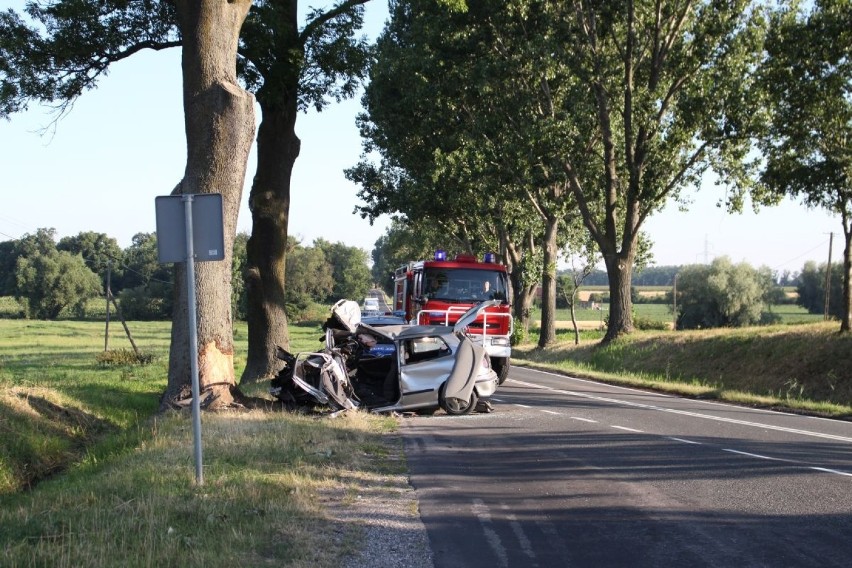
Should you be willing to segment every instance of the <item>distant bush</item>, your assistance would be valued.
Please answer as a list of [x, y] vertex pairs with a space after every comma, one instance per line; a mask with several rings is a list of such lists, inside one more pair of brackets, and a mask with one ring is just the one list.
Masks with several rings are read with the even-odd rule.
[[765, 271], [757, 270], [745, 263], [734, 264], [726, 257], [719, 257], [709, 265], [693, 265], [682, 268], [679, 274], [678, 293], [678, 329], [692, 329], [726, 327], [741, 327], [759, 323], [766, 304], [766, 299], [771, 286], [771, 280]]
[[662, 331], [671, 329], [670, 323], [666, 321], [661, 321], [649, 318], [634, 315], [633, 320], [634, 328], [638, 330], [655, 330]]
[[293, 324], [307, 322], [323, 322], [329, 317], [330, 311], [330, 306], [310, 300], [306, 300], [305, 302], [297, 305], [289, 303], [285, 304], [285, 310], [288, 319], [288, 323]]
[[24, 317], [24, 313], [23, 308], [20, 303], [11, 296], [2, 296], [0, 299], [0, 318], [7, 319], [19, 319]]
[[763, 312], [760, 319], [759, 324], [762, 325], [772, 325], [782, 323], [782, 317], [778, 314], [771, 312]]
[[124, 318], [130, 320], [146, 321], [151, 320], [166, 320], [171, 318], [172, 312], [172, 292], [170, 283], [152, 282], [146, 285], [123, 289], [119, 295], [119, 302]]
[[95, 358], [100, 366], [123, 365], [147, 365], [152, 363], [155, 359], [154, 355], [140, 352], [138, 354], [134, 351], [126, 349], [121, 349], [117, 350], [110, 350], [99, 353]]
[[589, 294], [589, 302], [601, 304], [602, 303], [609, 303], [609, 293], [603, 293], [595, 292]]
[[631, 288], [631, 299], [633, 304], [649, 304], [672, 305], [672, 291], [667, 291], [653, 292], [644, 294], [635, 286]]

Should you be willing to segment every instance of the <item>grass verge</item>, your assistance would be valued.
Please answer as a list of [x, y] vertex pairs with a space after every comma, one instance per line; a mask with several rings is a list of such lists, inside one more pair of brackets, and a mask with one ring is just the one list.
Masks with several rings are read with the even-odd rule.
[[[396, 420], [357, 412], [334, 419], [288, 413], [252, 411], [205, 414], [202, 419], [205, 485], [197, 486], [194, 481], [191, 422], [187, 413], [156, 414], [167, 374], [169, 322], [129, 323], [139, 349], [153, 356], [149, 365], [126, 364], [121, 356], [107, 366], [98, 360], [103, 351], [103, 325], [95, 322], [0, 320], [0, 566], [33, 566], [338, 566], [359, 540], [358, 524], [333, 522], [325, 511], [330, 502], [341, 505], [340, 495], [354, 494], [364, 485], [380, 486], [384, 475], [399, 474], [404, 470], [399, 440], [393, 436]], [[290, 327], [293, 351], [316, 349], [321, 332], [315, 323]], [[245, 353], [245, 326], [239, 324], [234, 334], [238, 353]], [[110, 338], [111, 349], [128, 349], [128, 340], [119, 336]]]
[[519, 365], [529, 365], [609, 382], [665, 391], [689, 396], [722, 400], [743, 404], [847, 419], [852, 418], [852, 336], [837, 334], [837, 322], [816, 324], [693, 331], [656, 331], [636, 332], [603, 346], [596, 339], [584, 339], [578, 346], [566, 338], [543, 350], [530, 343], [514, 348], [513, 361]]
[[393, 428], [394, 421], [356, 412], [333, 419], [253, 411], [204, 415], [203, 425], [205, 485], [197, 486], [193, 480], [191, 420], [184, 414], [173, 414], [151, 421], [138, 447], [118, 458], [80, 468], [38, 486], [36, 490], [4, 497], [0, 509], [2, 555], [0, 563], [5, 566], [176, 566], [264, 566], [323, 567], [338, 566], [346, 553], [351, 554], [360, 536], [358, 526], [332, 523], [326, 513], [327, 499], [353, 483], [353, 470], [363, 479], [400, 468], [400, 462], [385, 458], [401, 451], [384, 434]]

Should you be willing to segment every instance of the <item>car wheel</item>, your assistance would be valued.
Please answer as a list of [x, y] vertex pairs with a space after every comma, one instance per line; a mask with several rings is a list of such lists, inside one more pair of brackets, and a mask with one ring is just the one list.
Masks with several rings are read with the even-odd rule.
[[472, 391], [470, 400], [466, 402], [455, 398], [445, 398], [444, 393], [446, 384], [441, 389], [439, 396], [439, 403], [441, 408], [449, 415], [465, 415], [471, 413], [478, 403], [478, 397], [475, 391]]
[[491, 361], [492, 368], [498, 376], [498, 385], [502, 385], [508, 377], [510, 368], [510, 359], [507, 357], [493, 357]]

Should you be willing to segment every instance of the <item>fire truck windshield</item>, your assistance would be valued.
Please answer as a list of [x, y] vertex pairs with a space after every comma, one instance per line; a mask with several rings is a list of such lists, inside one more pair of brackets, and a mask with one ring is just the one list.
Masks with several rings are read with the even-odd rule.
[[424, 270], [424, 293], [429, 300], [438, 300], [464, 302], [489, 300], [494, 299], [505, 301], [507, 297], [507, 285], [505, 273], [495, 270], [490, 270], [459, 268], [441, 268], [429, 267]]

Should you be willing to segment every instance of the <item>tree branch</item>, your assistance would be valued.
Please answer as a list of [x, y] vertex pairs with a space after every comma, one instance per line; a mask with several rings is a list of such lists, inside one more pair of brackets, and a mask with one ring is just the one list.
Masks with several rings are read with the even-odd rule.
[[307, 23], [305, 27], [299, 35], [299, 43], [304, 46], [307, 41], [322, 25], [340, 15], [345, 13], [352, 8], [356, 6], [365, 4], [370, 0], [347, 0], [328, 11], [321, 14], [316, 18]]

